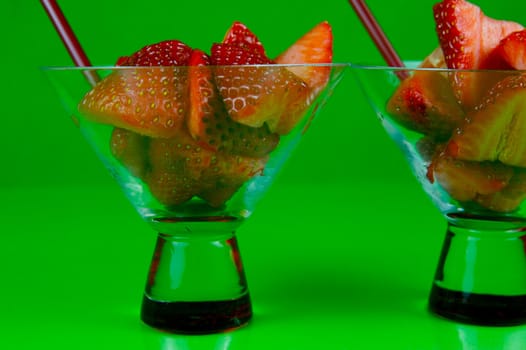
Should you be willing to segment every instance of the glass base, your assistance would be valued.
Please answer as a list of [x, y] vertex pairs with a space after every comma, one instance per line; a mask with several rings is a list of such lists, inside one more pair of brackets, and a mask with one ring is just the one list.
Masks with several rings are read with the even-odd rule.
[[200, 222], [186, 222], [182, 225], [174, 225], [174, 231], [170, 233], [159, 233], [149, 272], [142, 304], [141, 319], [148, 325], [164, 331], [186, 334], [202, 334], [223, 332], [238, 328], [248, 322], [252, 315], [250, 297], [235, 233], [225, 228], [224, 223], [208, 221], [204, 223]]
[[449, 290], [434, 285], [431, 292], [429, 300], [429, 307], [430, 311], [440, 316], [463, 323], [492, 326], [506, 326], [526, 324], [526, 295], [516, 296], [502, 296], [485, 294], [467, 293]]
[[505, 219], [459, 215], [449, 218], [448, 228], [429, 298], [429, 310], [438, 315], [462, 323], [495, 326], [502, 326], [526, 324], [526, 232], [524, 222]]
[[151, 299], [145, 295], [143, 299], [141, 314], [141, 318], [143, 322], [155, 328], [171, 332], [185, 334], [205, 334], [228, 331], [238, 328], [248, 323], [252, 315], [251, 305], [249, 293], [235, 300], [190, 302], [168, 302], [156, 301]]

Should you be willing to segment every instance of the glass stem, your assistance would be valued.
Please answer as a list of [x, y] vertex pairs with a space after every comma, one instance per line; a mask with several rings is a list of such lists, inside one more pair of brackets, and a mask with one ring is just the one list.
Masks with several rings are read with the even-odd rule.
[[236, 328], [246, 323], [251, 318], [251, 307], [248, 289], [236, 237], [234, 232], [209, 234], [196, 232], [186, 235], [159, 233], [147, 281], [141, 315], [143, 321], [153, 327], [178, 333], [214, 333]]
[[526, 232], [522, 229], [499, 230], [486, 227], [457, 226], [450, 223], [446, 235], [433, 284], [429, 302], [430, 310], [437, 314], [460, 322], [490, 325], [511, 325], [526, 322], [526, 255], [525, 250]]

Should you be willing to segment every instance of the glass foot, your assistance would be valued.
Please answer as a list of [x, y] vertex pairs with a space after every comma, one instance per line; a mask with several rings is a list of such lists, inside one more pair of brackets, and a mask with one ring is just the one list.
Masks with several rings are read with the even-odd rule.
[[223, 332], [238, 328], [246, 324], [252, 316], [251, 303], [237, 241], [233, 232], [221, 233], [213, 230], [219, 225], [208, 226], [208, 232], [192, 231], [188, 234], [159, 234], [149, 273], [142, 304], [141, 317], [142, 321], [150, 326], [167, 332], [186, 334], [203, 334]]
[[155, 328], [172, 332], [191, 334], [205, 334], [218, 332], [229, 331], [240, 327], [246, 324], [252, 316], [250, 297], [248, 293], [240, 298], [233, 300], [214, 301], [168, 302], [156, 301], [151, 299], [145, 295], [143, 299], [141, 314], [142, 321]]
[[485, 325], [502, 326], [517, 325], [526, 323], [526, 295], [516, 296], [503, 296], [487, 294], [466, 293], [445, 289], [438, 286], [434, 285], [431, 292], [429, 307], [431, 311], [443, 317], [463, 323]]
[[466, 217], [455, 217], [449, 224], [429, 299], [429, 310], [438, 315], [461, 323], [500, 326], [526, 324], [526, 233], [522, 222], [490, 220], [486, 218]]

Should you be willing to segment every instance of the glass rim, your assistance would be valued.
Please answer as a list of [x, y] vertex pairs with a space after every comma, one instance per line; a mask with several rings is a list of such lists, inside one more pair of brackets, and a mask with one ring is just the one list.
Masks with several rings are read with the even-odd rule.
[[185, 65], [177, 66], [121, 66], [111, 65], [89, 66], [50, 66], [48, 65], [39, 67], [41, 70], [50, 71], [85, 71], [108, 70], [123, 70], [146, 69], [163, 69], [172, 68], [179, 69], [203, 67], [224, 68], [277, 68], [284, 67], [282, 68], [305, 67], [319, 67], [340, 68], [348, 67], [351, 63], [339, 62], [334, 62], [332, 63], [306, 63], [284, 64], [256, 64], [234, 65], [218, 65], [196, 66]]
[[371, 64], [349, 63], [349, 68], [358, 70], [377, 71], [407, 72], [418, 71], [423, 71], [449, 73], [484, 73], [488, 74], [492, 73], [521, 74], [526, 74], [526, 70], [508, 69], [457, 69], [445, 68], [423, 67], [417, 66], [424, 60], [408, 60], [403, 63], [408, 65], [404, 67], [396, 66], [397, 67], [378, 64]]

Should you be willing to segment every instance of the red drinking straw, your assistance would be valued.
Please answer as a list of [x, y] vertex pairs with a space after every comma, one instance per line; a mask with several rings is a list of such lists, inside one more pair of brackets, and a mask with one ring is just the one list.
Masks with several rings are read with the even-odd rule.
[[[403, 63], [383, 31], [368, 7], [363, 0], [349, 0], [349, 2], [377, 47], [387, 64], [392, 67], [404, 67]], [[406, 70], [397, 72], [398, 77], [402, 80], [408, 76]]]
[[[91, 64], [87, 56], [81, 46], [76, 36], [72, 30], [62, 11], [55, 0], [41, 0], [42, 5], [46, 11], [56, 30], [64, 44], [75, 65], [81, 67], [89, 67]], [[86, 70], [84, 73], [85, 77], [92, 86], [96, 84], [100, 79], [96, 72], [92, 70]]]

